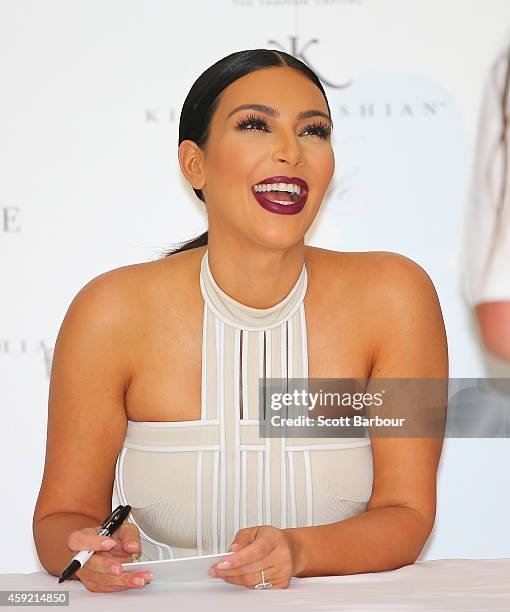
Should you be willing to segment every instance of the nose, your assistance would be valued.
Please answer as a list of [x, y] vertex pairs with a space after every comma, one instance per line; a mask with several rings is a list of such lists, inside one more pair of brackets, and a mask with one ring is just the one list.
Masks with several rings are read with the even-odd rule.
[[281, 136], [278, 140], [272, 155], [273, 161], [281, 161], [289, 163], [291, 165], [296, 165], [303, 162], [302, 151], [296, 137], [293, 134], [288, 136]]

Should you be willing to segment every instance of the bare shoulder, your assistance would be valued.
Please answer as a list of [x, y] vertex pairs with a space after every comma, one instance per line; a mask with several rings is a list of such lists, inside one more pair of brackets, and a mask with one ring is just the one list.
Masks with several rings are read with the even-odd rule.
[[114, 317], [110, 320], [126, 323], [125, 317], [134, 316], [160, 304], [162, 299], [172, 296], [173, 299], [182, 294], [189, 285], [186, 281], [190, 279], [199, 267], [199, 258], [203, 248], [200, 248], [152, 261], [127, 265], [104, 272], [93, 278], [82, 287], [75, 297], [72, 304], [76, 307], [87, 305], [98, 310], [103, 320]]
[[380, 296], [393, 301], [399, 300], [406, 296], [410, 299], [414, 297], [418, 299], [431, 299], [437, 296], [433, 282], [426, 270], [415, 261], [403, 255], [392, 252], [382, 251], [376, 252], [364, 253], [365, 257], [363, 263], [365, 267], [364, 271], [371, 283], [374, 290], [379, 292]]
[[139, 305], [140, 299], [140, 281], [147, 277], [147, 268], [145, 264], [138, 264], [118, 268], [101, 273], [87, 282], [76, 294], [72, 300], [63, 321], [62, 331], [82, 327], [86, 328], [89, 332], [94, 331], [102, 334], [105, 339], [115, 337], [119, 339], [126, 336]]
[[387, 377], [445, 378], [448, 374], [448, 352], [446, 331], [438, 295], [433, 282], [426, 270], [415, 261], [405, 256], [391, 252], [375, 252], [370, 254], [370, 265], [365, 265], [364, 270], [369, 301], [372, 305], [370, 320], [376, 358], [373, 365], [373, 375]]
[[407, 329], [410, 334], [412, 328], [415, 333], [430, 331], [436, 337], [445, 335], [443, 319], [438, 295], [434, 283], [425, 269], [413, 260], [403, 255], [391, 252], [376, 252], [365, 254], [368, 256], [364, 264], [363, 272], [370, 299], [379, 307], [374, 316], [378, 323], [386, 325], [389, 335], [397, 323], [401, 330]]
[[[319, 295], [326, 295], [331, 312], [349, 312], [351, 326], [366, 339], [366, 349], [372, 356], [373, 372], [377, 374], [383, 371], [409, 375], [424, 376], [433, 373], [443, 375], [447, 367], [447, 348], [446, 333], [439, 299], [433, 282], [426, 270], [415, 261], [401, 254], [385, 251], [363, 252], [338, 252], [325, 249], [314, 249], [307, 255], [313, 275], [311, 284]], [[381, 360], [384, 356], [384, 367]]]
[[437, 297], [433, 282], [427, 272], [415, 261], [403, 255], [394, 252], [384, 251], [358, 252], [345, 252], [313, 247], [307, 247], [307, 260], [315, 273], [331, 288], [345, 289], [346, 285], [359, 291], [358, 296], [370, 297], [374, 299], [388, 301], [398, 305], [403, 297], [429, 300]]

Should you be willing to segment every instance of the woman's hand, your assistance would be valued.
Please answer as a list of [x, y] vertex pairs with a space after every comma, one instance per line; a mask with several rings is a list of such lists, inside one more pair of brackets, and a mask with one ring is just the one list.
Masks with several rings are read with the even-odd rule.
[[274, 588], [287, 588], [293, 575], [296, 564], [296, 556], [291, 542], [287, 532], [269, 525], [264, 525], [239, 530], [229, 550], [234, 553], [211, 567], [209, 575], [222, 578], [229, 583], [254, 588], [255, 584], [261, 582], [261, 570], [264, 570], [265, 582], [271, 582]]
[[[131, 588], [143, 588], [146, 583], [150, 581], [151, 576], [149, 572], [144, 572], [123, 571], [121, 563], [133, 562], [133, 556], [141, 551], [141, 545], [138, 527], [130, 523], [123, 523], [110, 537], [98, 535], [96, 528], [86, 528], [74, 531], [68, 537], [68, 547], [75, 553], [85, 550], [91, 550], [98, 551], [74, 574], [85, 586], [91, 592], [112, 592], [125, 590]], [[142, 583], [136, 583], [138, 579], [142, 579]], [[105, 546], [103, 542], [109, 543]]]

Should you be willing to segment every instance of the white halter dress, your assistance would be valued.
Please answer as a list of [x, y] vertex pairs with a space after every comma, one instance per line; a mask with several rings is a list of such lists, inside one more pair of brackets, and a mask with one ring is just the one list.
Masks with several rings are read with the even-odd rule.
[[267, 309], [249, 307], [228, 296], [218, 285], [211, 274], [206, 250], [201, 262], [199, 285], [204, 300], [203, 317], [201, 404], [201, 420], [166, 422], [129, 422], [124, 442], [116, 463], [113, 504], [131, 504], [132, 510], [128, 520], [139, 527], [142, 543], [141, 560], [167, 559], [226, 552], [239, 529], [267, 523], [279, 528], [299, 527], [336, 522], [364, 512], [372, 490], [373, 474], [370, 438], [289, 438], [259, 437], [259, 378], [308, 378], [307, 338], [304, 299], [307, 288], [306, 265], [291, 291], [281, 302]]

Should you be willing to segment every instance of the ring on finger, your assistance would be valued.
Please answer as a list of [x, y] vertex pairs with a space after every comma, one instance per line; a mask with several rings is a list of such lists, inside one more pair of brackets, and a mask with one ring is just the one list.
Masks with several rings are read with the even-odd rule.
[[270, 581], [266, 581], [265, 578], [264, 570], [260, 570], [261, 576], [261, 582], [255, 584], [254, 588], [258, 590], [264, 590], [271, 589], [273, 586], [271, 582]]

